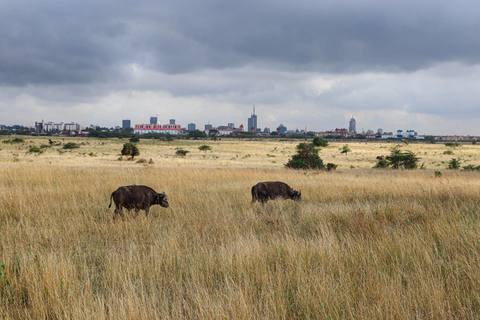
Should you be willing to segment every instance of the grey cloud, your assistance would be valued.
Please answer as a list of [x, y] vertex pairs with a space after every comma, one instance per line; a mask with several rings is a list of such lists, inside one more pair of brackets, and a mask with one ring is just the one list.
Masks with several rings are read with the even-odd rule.
[[0, 15], [0, 83], [12, 85], [47, 83], [90, 83], [118, 80], [120, 67], [134, 61], [150, 69], [173, 74], [211, 68], [215, 69], [234, 68], [250, 65], [282, 70], [339, 73], [351, 73], [375, 70], [394, 72], [419, 70], [444, 61], [459, 61], [472, 64], [479, 63], [480, 36], [478, 32], [480, 5], [475, 2], [419, 1], [386, 2], [382, 1], [235, 1], [142, 1], [136, 4], [122, 1], [4, 1]]

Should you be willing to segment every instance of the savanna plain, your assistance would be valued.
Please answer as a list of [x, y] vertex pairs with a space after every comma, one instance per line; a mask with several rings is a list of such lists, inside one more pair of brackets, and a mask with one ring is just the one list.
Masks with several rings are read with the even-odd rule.
[[[480, 174], [476, 171], [446, 170], [450, 158], [461, 159], [462, 164], [480, 165], [480, 146], [469, 144], [450, 149], [443, 144], [404, 144], [401, 149], [416, 152], [424, 169], [407, 170], [373, 169], [378, 155], [388, 155], [393, 142], [347, 142], [351, 152], [342, 155], [339, 150], [346, 142], [332, 142], [318, 153], [323, 161], [339, 164], [333, 172], [285, 169], [284, 165], [295, 152], [298, 142], [274, 140], [176, 140], [172, 141], [142, 140], [136, 144], [141, 153], [133, 162], [119, 156], [126, 139], [23, 137], [23, 143], [0, 143], [0, 319], [478, 319], [480, 315]], [[145, 185], [167, 194], [170, 207], [152, 206], [148, 219], [142, 210], [136, 219], [132, 210], [124, 219], [113, 219], [113, 208], [108, 208], [111, 193], [119, 187], [132, 184]], [[280, 200], [252, 204], [250, 190], [258, 181], [279, 180], [302, 192], [302, 201]], [[185, 158], [174, 155], [177, 147], [189, 151]], [[78, 143], [78, 149], [62, 149], [67, 142]], [[204, 143], [212, 147], [208, 152], [197, 148]], [[452, 150], [453, 155], [443, 154], [447, 150]], [[40, 154], [32, 146], [44, 150]]]

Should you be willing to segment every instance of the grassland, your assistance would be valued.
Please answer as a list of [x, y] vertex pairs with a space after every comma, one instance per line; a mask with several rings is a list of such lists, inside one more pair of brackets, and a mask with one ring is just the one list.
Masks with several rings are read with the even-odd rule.
[[[351, 319], [477, 319], [480, 313], [480, 218], [479, 211], [480, 173], [444, 169], [452, 157], [461, 158], [464, 164], [480, 165], [480, 146], [466, 145], [454, 150], [454, 156], [442, 154], [448, 148], [441, 144], [408, 145], [403, 148], [419, 153], [426, 170], [401, 171], [372, 169], [376, 156], [389, 153], [390, 143], [348, 143], [353, 152], [341, 156], [339, 149], [344, 143], [332, 144], [319, 153], [324, 161], [339, 164], [336, 173], [284, 170], [283, 165], [294, 152], [296, 142], [278, 141], [140, 141], [140, 155], [147, 163], [118, 160], [123, 140], [71, 139], [51, 138], [59, 142], [76, 141], [81, 147], [67, 152], [60, 146], [49, 147], [41, 154], [28, 152], [30, 146], [48, 145], [48, 138], [31, 137], [22, 144], [0, 144], [0, 319], [11, 319]], [[113, 221], [113, 209], [108, 207], [110, 194], [120, 185], [145, 184], [168, 194], [171, 208], [152, 207], [150, 217], [128, 215], [126, 220]], [[302, 191], [302, 202], [272, 201], [265, 206], [250, 203], [250, 187], [262, 180], [281, 180]], [[185, 158], [175, 157], [176, 147], [191, 151]], [[197, 149], [200, 144], [211, 144], [213, 151], [202, 152]], [[434, 170], [441, 170], [444, 176], [435, 179]]]

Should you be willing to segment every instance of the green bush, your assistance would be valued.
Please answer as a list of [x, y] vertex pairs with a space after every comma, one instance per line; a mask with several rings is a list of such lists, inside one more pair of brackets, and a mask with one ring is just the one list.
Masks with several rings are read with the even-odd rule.
[[446, 141], [445, 146], [454, 148], [462, 146], [461, 145], [461, 144], [457, 142], [447, 142]]
[[388, 162], [385, 158], [385, 156], [381, 155], [382, 156], [377, 156], [377, 164], [373, 167], [376, 168], [387, 168], [388, 166]]
[[346, 144], [341, 148], [340, 149], [341, 153], [347, 155], [349, 151], [350, 153], [351, 151], [351, 150], [348, 146], [348, 144]]
[[42, 149], [36, 146], [32, 146], [29, 148], [29, 152], [34, 153], [41, 153], [43, 152]]
[[140, 152], [136, 145], [130, 142], [128, 142], [123, 145], [123, 150], [122, 148], [121, 154], [125, 156], [130, 156], [132, 161], [134, 160], [134, 157], [140, 155]]
[[1, 142], [6, 143], [12, 143], [10, 144], [17, 143], [24, 143], [24, 139], [17, 137], [12, 140], [4, 140]]
[[197, 148], [201, 151], [204, 151], [206, 154], [206, 151], [209, 151], [213, 149], [208, 145], [202, 145]]
[[463, 167], [463, 169], [469, 171], [473, 171], [475, 170], [480, 171], [480, 165], [476, 166], [469, 164], [471, 165], [467, 165]]
[[402, 152], [399, 145], [395, 145], [391, 150], [391, 154], [387, 156], [377, 156], [377, 163], [373, 168], [385, 168], [390, 167], [394, 169], [400, 169], [398, 168], [409, 169], [414, 169], [418, 167], [418, 163], [421, 158], [417, 157], [416, 154], [410, 151], [406, 151]]
[[80, 148], [80, 147], [77, 143], [73, 142], [69, 142], [63, 145], [63, 149], [73, 149]]
[[326, 171], [332, 171], [337, 170], [335, 169], [339, 166], [332, 163], [327, 163], [326, 169], [328, 170]]
[[301, 143], [296, 146], [297, 153], [284, 165], [288, 168], [301, 169], [324, 169], [325, 167], [322, 160], [318, 155], [318, 151], [313, 143]]
[[318, 147], [327, 147], [328, 145], [328, 141], [325, 139], [321, 137], [315, 137], [313, 140], [313, 144]]
[[181, 157], [185, 157], [187, 153], [191, 152], [190, 151], [182, 149], [177, 149], [176, 151], [176, 155]]
[[457, 159], [453, 158], [449, 161], [448, 168], [451, 169], [459, 169], [460, 167], [461, 161], [460, 163], [460, 158]]

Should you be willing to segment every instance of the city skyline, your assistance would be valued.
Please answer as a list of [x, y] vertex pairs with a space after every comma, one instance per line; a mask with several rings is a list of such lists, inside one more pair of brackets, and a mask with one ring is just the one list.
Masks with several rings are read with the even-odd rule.
[[480, 3], [473, 1], [448, 2], [407, 0], [399, 2], [341, 0], [332, 2], [304, 0], [280, 2], [268, 0], [219, 3], [211, 0], [188, 3], [165, 1], [140, 1], [133, 3], [106, 0], [101, 2], [72, 0], [67, 2], [26, 0], [22, 2], [5, 0], [0, 15], [0, 122], [5, 125], [33, 123], [43, 118], [53, 121], [76, 121], [80, 123], [100, 123], [109, 127], [118, 126], [125, 117], [135, 122], [158, 114], [162, 121], [165, 114], [183, 124], [191, 122], [224, 124], [239, 119], [246, 126], [253, 102], [263, 110], [259, 127], [275, 128], [288, 120], [288, 127], [309, 129], [315, 131], [345, 124], [354, 113], [359, 127], [375, 129], [378, 125], [388, 130], [415, 128], [422, 134], [449, 134], [472, 135], [479, 134], [480, 67], [478, 22], [480, 18]]

